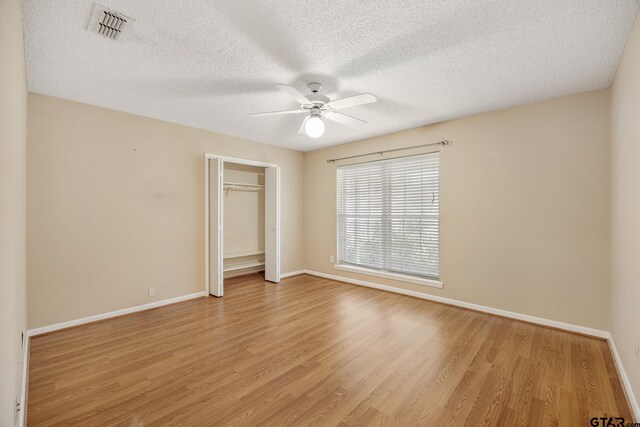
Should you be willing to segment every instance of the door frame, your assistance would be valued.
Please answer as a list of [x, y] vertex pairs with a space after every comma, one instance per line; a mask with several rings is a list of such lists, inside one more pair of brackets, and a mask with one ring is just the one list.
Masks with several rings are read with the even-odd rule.
[[[210, 282], [209, 278], [210, 272], [210, 261], [209, 257], [210, 247], [210, 235], [209, 212], [210, 194], [209, 181], [210, 173], [209, 160], [214, 159], [220, 159], [222, 162], [222, 168], [224, 168], [224, 162], [234, 163], [252, 166], [268, 168], [276, 168], [279, 177], [280, 175], [280, 166], [276, 164], [252, 160], [219, 155], [205, 152], [204, 157], [204, 234], [205, 240], [204, 255], [205, 267], [204, 288], [206, 296], [210, 296]], [[278, 179], [277, 198], [276, 203], [277, 207], [276, 222], [276, 245], [277, 249], [276, 260], [276, 269], [278, 281], [280, 277], [280, 235], [281, 231], [280, 222], [280, 182]], [[220, 221], [223, 221], [223, 211], [222, 206], [219, 206], [219, 215]], [[220, 240], [219, 254], [219, 258], [223, 258], [222, 243]]]

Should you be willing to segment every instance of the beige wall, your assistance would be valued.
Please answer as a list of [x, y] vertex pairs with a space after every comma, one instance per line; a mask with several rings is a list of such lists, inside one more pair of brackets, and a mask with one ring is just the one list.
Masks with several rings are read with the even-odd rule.
[[[593, 328], [608, 329], [609, 259], [609, 90], [601, 90], [480, 115], [306, 153], [305, 158], [305, 231], [306, 267], [311, 270], [379, 283]], [[339, 271], [329, 263], [329, 256], [336, 253], [336, 225], [335, 166], [327, 163], [327, 159], [442, 140], [451, 139], [455, 144], [444, 149], [441, 158], [441, 276], [445, 288], [439, 289]]]
[[611, 200], [612, 216], [612, 279], [611, 320], [612, 334], [626, 372], [632, 385], [636, 398], [640, 400], [640, 367], [633, 350], [640, 345], [640, 160], [640, 19], [637, 18], [619, 64], [612, 88], [611, 130], [612, 150], [611, 168], [612, 172]]
[[21, 334], [26, 327], [26, 126], [27, 116], [26, 101], [27, 97], [22, 29], [21, 0], [0, 0], [0, 149], [0, 426], [14, 426], [15, 399], [20, 397], [23, 354]]
[[[303, 269], [302, 240], [302, 182], [303, 153], [169, 123], [36, 94], [29, 94], [28, 149], [28, 281], [29, 327], [33, 328], [201, 291], [204, 286], [204, 246], [203, 153], [207, 152], [280, 164], [282, 171], [282, 273]], [[150, 286], [157, 287], [157, 295], [151, 298], [146, 295]]]
[[[609, 279], [609, 90], [603, 90], [495, 112], [307, 153], [302, 153], [145, 118], [35, 94], [29, 94], [29, 327], [37, 327], [200, 291], [203, 283], [202, 250], [202, 155], [203, 151], [278, 163], [283, 166], [283, 273], [304, 268], [327, 273], [368, 280], [484, 305], [595, 328], [608, 329]], [[445, 139], [455, 140], [442, 154], [442, 290], [334, 270], [328, 259], [335, 251], [335, 167], [326, 163], [328, 158]], [[149, 286], [157, 287], [156, 298], [146, 297]], [[305, 230], [300, 213], [304, 204]]]

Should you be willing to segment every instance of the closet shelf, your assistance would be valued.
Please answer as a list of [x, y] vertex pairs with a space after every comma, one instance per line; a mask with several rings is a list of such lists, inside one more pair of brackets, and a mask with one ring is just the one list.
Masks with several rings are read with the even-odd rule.
[[266, 265], [264, 261], [251, 261], [249, 262], [239, 263], [229, 264], [231, 265], [226, 265], [223, 267], [223, 271], [227, 272], [228, 271], [232, 271], [239, 270], [256, 267], [262, 266]]
[[265, 187], [264, 185], [256, 184], [251, 184], [232, 182], [223, 182], [224, 187], [236, 187], [249, 188], [264, 189]]
[[222, 255], [224, 259], [230, 259], [243, 257], [266, 254], [264, 250], [256, 250], [252, 251], [248, 251], [236, 252]]

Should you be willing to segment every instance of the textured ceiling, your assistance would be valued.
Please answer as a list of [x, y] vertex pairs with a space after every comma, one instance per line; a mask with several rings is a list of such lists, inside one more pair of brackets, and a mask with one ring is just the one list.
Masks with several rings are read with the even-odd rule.
[[[118, 42], [85, 31], [94, 4], [87, 0], [24, 0], [24, 10], [28, 87], [32, 91], [305, 151], [482, 112], [609, 86], [640, 0], [460, 0], [352, 1], [249, 0], [243, 1], [103, 0], [99, 3], [136, 19]], [[367, 91], [376, 95], [380, 102], [341, 111], [371, 122], [366, 130], [354, 130], [329, 121], [325, 135], [316, 140], [296, 133], [303, 117], [298, 115], [250, 118], [247, 113], [299, 107], [273, 84], [292, 84], [302, 91], [311, 80], [323, 83], [323, 94], [335, 99]]]

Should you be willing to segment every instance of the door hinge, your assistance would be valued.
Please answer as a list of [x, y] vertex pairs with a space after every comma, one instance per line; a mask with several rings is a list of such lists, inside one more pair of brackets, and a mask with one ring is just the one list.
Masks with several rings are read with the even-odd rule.
[[20, 415], [21, 409], [21, 405], [16, 396], [15, 401], [15, 405], [14, 420], [14, 424], [17, 424], [21, 414]]

